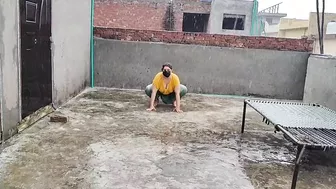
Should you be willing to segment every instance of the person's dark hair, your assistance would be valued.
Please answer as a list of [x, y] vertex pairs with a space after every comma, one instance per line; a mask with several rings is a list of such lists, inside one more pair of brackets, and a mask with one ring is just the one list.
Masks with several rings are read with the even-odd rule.
[[168, 62], [164, 64], [163, 64], [161, 69], [163, 72], [164, 67], [166, 67], [166, 66], [170, 68], [171, 69], [172, 69], [172, 65]]

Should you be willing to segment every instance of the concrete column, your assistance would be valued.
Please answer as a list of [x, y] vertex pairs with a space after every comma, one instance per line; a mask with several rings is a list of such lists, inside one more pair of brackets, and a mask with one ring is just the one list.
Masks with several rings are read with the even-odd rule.
[[77, 94], [82, 90], [89, 85], [90, 81], [90, 34], [91, 24], [90, 22], [91, 0], [52, 0], [52, 52], [53, 86], [53, 91], [52, 95], [53, 102], [56, 107], [60, 105]]

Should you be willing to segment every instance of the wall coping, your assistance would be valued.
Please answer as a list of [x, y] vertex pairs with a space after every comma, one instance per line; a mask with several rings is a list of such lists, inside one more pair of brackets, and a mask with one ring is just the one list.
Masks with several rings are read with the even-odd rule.
[[136, 29], [114, 28], [95, 26], [94, 29], [94, 36], [107, 39], [112, 39], [126, 41], [137, 41], [158, 42], [195, 45], [214, 46], [224, 47], [239, 48], [266, 49], [270, 50], [287, 51], [309, 52], [313, 52], [313, 45], [314, 41], [306, 38], [300, 39], [278, 38], [273, 37], [253, 36], [222, 35], [221, 34], [196, 33], [173, 31], [142, 30]]
[[336, 56], [323, 54], [312, 54], [309, 56], [313, 58], [328, 59], [335, 59], [336, 61]]

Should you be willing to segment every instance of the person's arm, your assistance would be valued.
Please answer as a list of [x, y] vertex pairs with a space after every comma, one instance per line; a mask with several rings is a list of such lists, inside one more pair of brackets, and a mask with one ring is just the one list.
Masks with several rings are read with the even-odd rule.
[[158, 73], [154, 78], [152, 84], [152, 91], [150, 99], [149, 107], [150, 108], [146, 110], [151, 111], [155, 110], [154, 101], [155, 103], [156, 93], [157, 95], [159, 85], [158, 84], [160, 80], [160, 76]]
[[179, 113], [182, 112], [181, 107], [180, 109], [181, 104], [180, 89], [180, 81], [178, 76], [176, 75], [174, 75], [173, 80], [173, 81], [175, 88], [174, 87], [175, 96], [176, 104], [175, 111]]
[[174, 90], [176, 99], [176, 112], [182, 112], [180, 108], [180, 103], [181, 105], [180, 100], [181, 100], [180, 95], [180, 86], [178, 86], [180, 85], [176, 86]]
[[154, 110], [155, 109], [154, 104], [156, 96], [158, 89], [154, 86], [156, 85], [152, 85], [151, 102], [150, 100], [150, 109]]

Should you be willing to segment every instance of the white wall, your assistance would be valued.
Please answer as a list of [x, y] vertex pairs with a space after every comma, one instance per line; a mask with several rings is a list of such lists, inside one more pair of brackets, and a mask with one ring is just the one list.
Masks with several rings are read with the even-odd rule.
[[269, 25], [266, 21], [265, 28], [266, 36], [271, 37], [276, 37], [278, 36], [279, 28], [279, 24], [275, 25]]
[[[324, 40], [324, 54], [329, 55], [331, 55], [336, 56], [336, 35], [328, 35], [331, 37], [326, 37]], [[320, 48], [319, 41], [317, 38], [314, 43], [314, 48], [313, 52], [317, 54], [320, 54]]]
[[91, 0], [52, 0], [52, 38], [53, 42], [52, 46], [53, 74], [53, 103], [58, 106], [76, 94], [89, 85], [90, 77], [90, 30], [91, 26], [90, 22]]
[[18, 35], [19, 37], [19, 11], [18, 0], [0, 0], [0, 63], [1, 67], [0, 72], [2, 84], [0, 91], [2, 92], [1, 99], [2, 112], [1, 115], [1, 123], [3, 128], [4, 134], [4, 138], [8, 138], [10, 135], [15, 134], [16, 130], [16, 126], [19, 121], [21, 116], [19, 106], [20, 108], [19, 94], [20, 96], [19, 87], [19, 67], [20, 63], [19, 54], [19, 49], [20, 45]]

